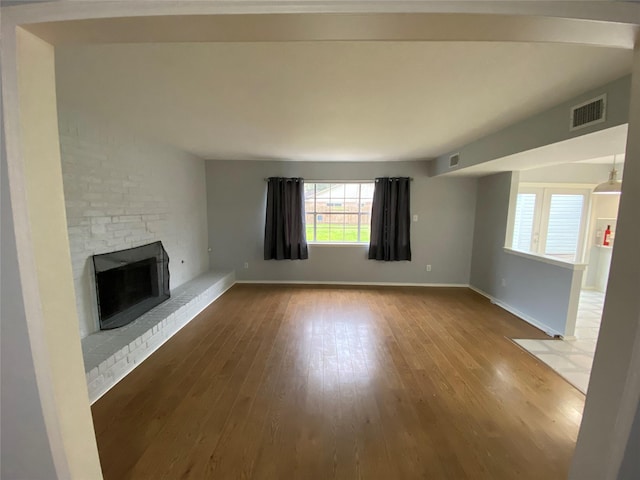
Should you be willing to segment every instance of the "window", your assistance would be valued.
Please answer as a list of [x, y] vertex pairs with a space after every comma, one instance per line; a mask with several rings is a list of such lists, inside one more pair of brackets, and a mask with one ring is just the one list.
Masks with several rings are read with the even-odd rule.
[[545, 249], [544, 253], [547, 255], [566, 258], [574, 261], [578, 253], [580, 235], [584, 204], [584, 196], [577, 194], [552, 194], [549, 208]]
[[513, 249], [549, 256], [572, 262], [582, 257], [584, 235], [588, 208], [589, 190], [574, 188], [532, 187], [521, 187], [518, 192], [513, 220], [513, 233], [511, 245]]
[[307, 241], [317, 243], [368, 243], [370, 234], [371, 209], [372, 205], [374, 186], [373, 182], [368, 183], [305, 183], [305, 197], [306, 229]]
[[536, 201], [537, 195], [534, 193], [518, 193], [516, 207], [514, 223], [514, 233], [512, 247], [519, 250], [526, 251], [535, 250], [534, 243], [534, 229], [536, 209]]

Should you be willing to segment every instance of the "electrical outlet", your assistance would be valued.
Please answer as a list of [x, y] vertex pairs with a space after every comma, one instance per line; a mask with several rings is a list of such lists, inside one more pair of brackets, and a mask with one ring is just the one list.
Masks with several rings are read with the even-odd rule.
[[426, 271], [429, 272], [430, 272], [432, 268], [430, 264], [428, 265], [426, 265]]
[[501, 282], [501, 286], [504, 287], [506, 287], [507, 286], [506, 279], [502, 278]]
[[249, 263], [247, 262], [244, 263], [244, 268], [247, 269], [249, 268]]
[[418, 222], [418, 218], [419, 218], [417, 214], [414, 214], [413, 217], [413, 222]]

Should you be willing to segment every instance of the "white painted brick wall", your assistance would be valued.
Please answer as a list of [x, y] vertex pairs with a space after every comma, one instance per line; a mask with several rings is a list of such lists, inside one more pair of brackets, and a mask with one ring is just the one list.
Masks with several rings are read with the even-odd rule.
[[69, 238], [81, 338], [98, 330], [98, 323], [91, 255], [133, 247], [161, 240], [170, 258], [171, 289], [175, 288], [208, 270], [205, 167], [202, 159], [167, 146], [141, 139], [118, 127], [64, 107], [59, 106], [59, 122], [63, 177]]

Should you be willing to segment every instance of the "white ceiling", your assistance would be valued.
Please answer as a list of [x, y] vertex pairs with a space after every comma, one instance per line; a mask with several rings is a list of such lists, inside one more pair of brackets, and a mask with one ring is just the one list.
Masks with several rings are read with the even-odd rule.
[[612, 165], [614, 161], [618, 165], [624, 163], [625, 159], [625, 153], [619, 153], [621, 154], [609, 155], [593, 158], [589, 158], [585, 160], [578, 160], [577, 163], [592, 164], [599, 164]]
[[550, 44], [455, 42], [251, 42], [238, 43], [125, 44], [58, 47], [55, 52], [59, 101], [62, 105], [98, 114], [142, 134], [209, 159], [261, 159], [347, 161], [424, 159], [434, 157], [630, 72], [631, 51], [582, 46]]

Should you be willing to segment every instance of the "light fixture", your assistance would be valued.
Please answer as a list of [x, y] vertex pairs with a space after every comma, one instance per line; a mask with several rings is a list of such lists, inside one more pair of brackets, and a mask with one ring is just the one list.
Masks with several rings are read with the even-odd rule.
[[617, 180], [617, 171], [615, 167], [616, 161], [616, 155], [614, 155], [613, 166], [611, 171], [609, 175], [609, 180], [598, 185], [594, 188], [593, 194], [620, 194], [622, 182], [619, 180]]

